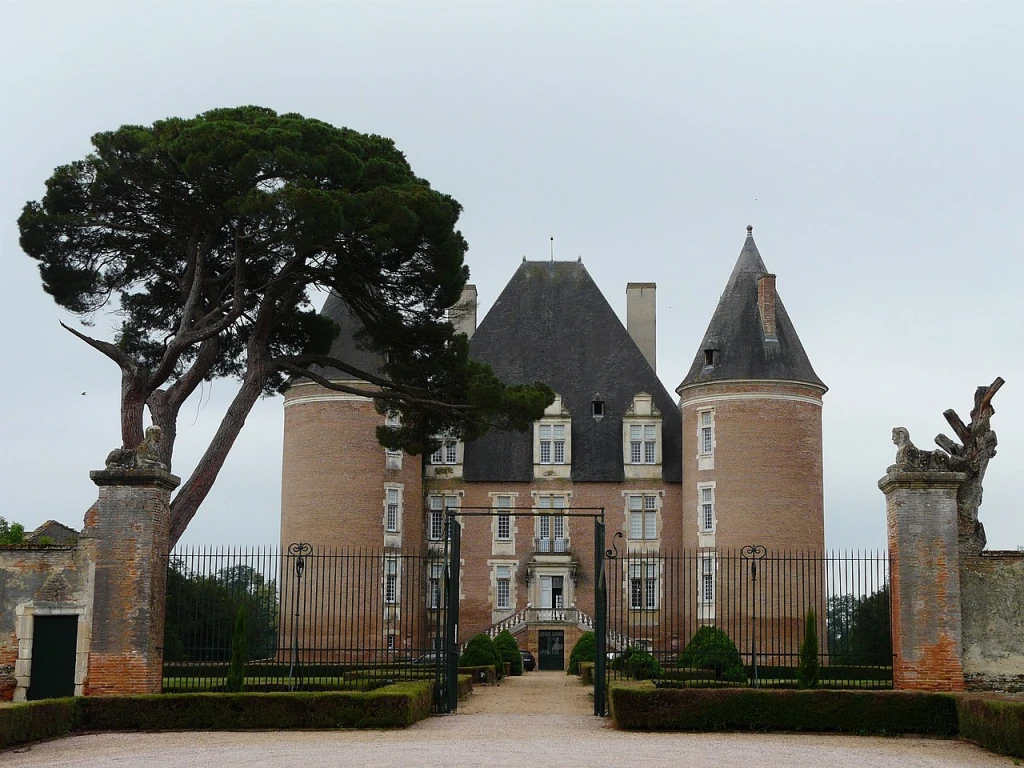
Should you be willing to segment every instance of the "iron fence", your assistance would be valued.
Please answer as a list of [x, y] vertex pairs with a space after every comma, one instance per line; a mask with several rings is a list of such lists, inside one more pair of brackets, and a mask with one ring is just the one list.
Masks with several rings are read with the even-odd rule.
[[371, 689], [392, 680], [435, 676], [440, 659], [436, 652], [442, 624], [444, 577], [442, 554], [412, 554], [387, 550], [345, 550], [315, 549], [306, 544], [293, 544], [284, 551], [274, 548], [243, 549], [198, 547], [178, 549], [169, 556], [164, 649], [164, 691], [227, 690], [232, 657], [244, 660], [243, 686], [247, 690], [294, 690]]
[[[889, 611], [889, 559], [885, 552], [774, 552], [755, 545], [735, 550], [699, 550], [665, 554], [610, 550], [606, 561], [609, 677], [648, 677], [665, 686], [741, 685], [790, 687], [812, 683], [819, 687], [892, 688], [892, 644]], [[801, 650], [805, 661], [801, 680]]]

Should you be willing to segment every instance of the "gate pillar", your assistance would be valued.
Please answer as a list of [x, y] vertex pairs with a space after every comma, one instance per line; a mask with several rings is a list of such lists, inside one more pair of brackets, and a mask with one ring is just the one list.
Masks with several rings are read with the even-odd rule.
[[957, 492], [966, 477], [964, 473], [941, 471], [901, 471], [894, 466], [878, 483], [886, 498], [888, 541], [891, 559], [891, 625], [893, 633], [893, 676], [895, 688], [932, 691], [956, 691], [964, 689], [957, 499]]
[[114, 468], [91, 472], [90, 477], [99, 488], [99, 501], [87, 512], [79, 549], [94, 568], [94, 593], [86, 695], [160, 693], [162, 686], [163, 642], [169, 538], [169, 505], [171, 492], [180, 482], [179, 478], [158, 467]]

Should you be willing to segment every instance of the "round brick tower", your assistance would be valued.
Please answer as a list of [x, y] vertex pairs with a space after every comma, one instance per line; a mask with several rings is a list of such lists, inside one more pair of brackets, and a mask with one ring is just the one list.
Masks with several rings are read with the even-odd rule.
[[748, 225], [745, 243], [689, 372], [678, 388], [683, 427], [683, 543], [686, 548], [738, 549], [747, 545], [761, 545], [771, 550], [824, 552], [821, 397], [828, 390], [813, 370], [794, 327], [776, 291], [775, 276], [765, 268]]
[[[385, 422], [369, 398], [328, 389], [307, 380], [293, 382], [285, 393], [281, 528], [281, 544], [283, 548], [294, 542], [307, 542], [315, 547], [380, 549], [404, 547], [418, 548], [423, 537], [422, 467], [420, 457], [389, 453], [376, 441], [375, 428]], [[321, 312], [337, 322], [341, 330], [329, 354], [369, 373], [379, 374], [380, 360], [376, 355], [357, 348], [353, 339], [358, 326], [341, 299], [331, 294]], [[316, 371], [330, 380], [365, 390], [371, 386], [347, 373], [331, 369]]]

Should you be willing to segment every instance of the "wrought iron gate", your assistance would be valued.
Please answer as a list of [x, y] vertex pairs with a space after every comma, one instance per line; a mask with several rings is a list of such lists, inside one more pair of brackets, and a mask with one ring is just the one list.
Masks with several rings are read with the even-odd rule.
[[[491, 508], [449, 508], [444, 509], [444, 573], [445, 582], [443, 605], [437, 614], [437, 632], [441, 647], [435, 666], [435, 691], [434, 712], [447, 713], [456, 711], [458, 706], [458, 663], [461, 645], [458, 634], [462, 524], [457, 520], [456, 516], [469, 516], [492, 517], [503, 513]], [[582, 509], [567, 508], [563, 512], [563, 516], [592, 518], [594, 523], [594, 617], [593, 628], [596, 642], [594, 716], [606, 716], [606, 709], [607, 596], [605, 561], [610, 552], [605, 549], [604, 508]], [[551, 512], [542, 513], [532, 510], [514, 510], [515, 517], [533, 517]]]

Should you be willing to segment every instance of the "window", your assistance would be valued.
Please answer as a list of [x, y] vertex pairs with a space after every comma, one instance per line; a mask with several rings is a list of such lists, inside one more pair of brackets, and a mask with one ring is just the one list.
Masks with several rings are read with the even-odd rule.
[[[511, 541], [511, 514], [504, 513], [500, 513], [497, 518], [497, 523], [496, 538], [501, 541]], [[511, 509], [512, 503], [512, 496], [498, 496], [496, 499], [496, 505], [499, 510]]]
[[389, 651], [395, 651], [395, 635], [390, 634], [386, 636], [387, 650]]
[[652, 540], [657, 538], [657, 497], [653, 495], [632, 495], [628, 497], [629, 509], [629, 538], [635, 540]]
[[630, 461], [634, 464], [656, 464], [656, 449], [657, 427], [652, 424], [644, 425], [632, 424], [630, 428]]
[[442, 603], [442, 598], [441, 587], [444, 568], [443, 563], [429, 563], [427, 603], [429, 609], [437, 609], [441, 607]]
[[385, 570], [384, 597], [385, 603], [397, 603], [398, 599], [398, 561], [394, 558], [387, 558], [385, 561]]
[[714, 562], [712, 557], [706, 557], [701, 560], [700, 602], [705, 603], [710, 603], [714, 601]]
[[496, 607], [498, 610], [511, 608], [511, 566], [498, 566], [496, 569]]
[[453, 465], [458, 463], [458, 441], [447, 439], [442, 439], [441, 445], [430, 455], [430, 464], [437, 465]]
[[[553, 515], [542, 515], [538, 517], [538, 552], [565, 552], [567, 548], [566, 532], [565, 527], [566, 518], [560, 514]], [[566, 505], [566, 499], [562, 496], [539, 496], [537, 506], [541, 509], [564, 509]]]
[[540, 464], [565, 464], [565, 434], [566, 426], [562, 424], [551, 425], [543, 424], [539, 426], [540, 449]]
[[388, 532], [398, 532], [399, 528], [399, 518], [400, 488], [386, 488], [386, 503], [385, 530]]
[[699, 445], [699, 453], [702, 455], [712, 455], [714, 447], [714, 432], [712, 411], [708, 410], [699, 413], [700, 422]]
[[[402, 457], [403, 455], [401, 450], [389, 450], [385, 449], [386, 463], [386, 469], [402, 469]], [[392, 428], [396, 428], [400, 427], [400, 422], [398, 414], [388, 414], [385, 419], [385, 426]]]
[[704, 350], [704, 357], [705, 367], [711, 367], [715, 365], [717, 356], [717, 350], [709, 348]]
[[604, 401], [599, 399], [592, 400], [592, 414], [593, 418], [598, 419], [602, 419], [604, 415]]
[[386, 469], [402, 469], [402, 451], [397, 451], [385, 450], [386, 458]]
[[712, 532], [714, 529], [714, 487], [700, 487], [701, 500], [700, 521], [700, 530], [703, 532]]
[[429, 500], [428, 539], [431, 541], [439, 541], [443, 538], [444, 518], [444, 508], [455, 509], [458, 505], [458, 497], [453, 495], [446, 496], [436, 495], [430, 495]]
[[637, 610], [649, 610], [657, 608], [657, 563], [644, 561], [645, 562], [635, 562], [630, 564], [630, 608]]

